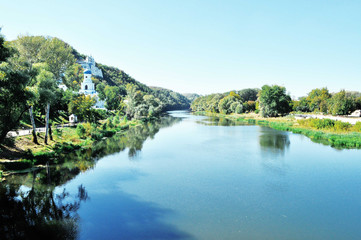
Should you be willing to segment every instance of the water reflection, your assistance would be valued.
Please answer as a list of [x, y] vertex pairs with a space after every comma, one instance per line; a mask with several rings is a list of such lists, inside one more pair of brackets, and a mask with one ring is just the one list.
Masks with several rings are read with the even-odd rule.
[[259, 143], [261, 147], [262, 152], [268, 154], [279, 154], [283, 155], [286, 149], [289, 147], [290, 143], [289, 137], [287, 132], [280, 131], [271, 129], [272, 128], [264, 127], [260, 127], [261, 134], [259, 136]]
[[[88, 199], [87, 191], [81, 184], [78, 188], [78, 194], [72, 197], [65, 189], [60, 193], [55, 193], [55, 187], [51, 184], [42, 185], [42, 178], [38, 176], [37, 172], [33, 172], [26, 176], [18, 176], [5, 183], [0, 184], [0, 235], [1, 239], [76, 239], [78, 235], [78, 216], [77, 212], [81, 203]], [[31, 183], [29, 186], [29, 175], [32, 175]], [[18, 182], [23, 179], [25, 186]]]
[[196, 121], [199, 124], [210, 126], [237, 126], [252, 125], [256, 123], [250, 119], [248, 120], [250, 121], [240, 121], [232, 120], [224, 118], [214, 117], [206, 117], [206, 118]]
[[[58, 157], [57, 162], [62, 164], [54, 165], [25, 174], [8, 176], [6, 182], [0, 183], [0, 239], [78, 239], [78, 223], [79, 217], [77, 212], [81, 203], [88, 199], [88, 194], [83, 186], [79, 185], [77, 195], [73, 196], [64, 189], [59, 193], [56, 187], [64, 184], [73, 179], [81, 172], [94, 168], [97, 160], [107, 155], [128, 149], [128, 156], [133, 159], [142, 148], [145, 141], [149, 138], [153, 138], [160, 128], [172, 126], [183, 119], [167, 116], [158, 121], [150, 122], [130, 129], [126, 134], [119, 134], [95, 144], [90, 148], [77, 150], [72, 152], [64, 150]], [[125, 239], [137, 239], [129, 237], [138, 235], [127, 226], [120, 223], [130, 221], [126, 217], [138, 219], [140, 225], [147, 221], [156, 229], [154, 234], [155, 238], [146, 239], [182, 239], [189, 236], [180, 231], [157, 220], [166, 211], [147, 203], [143, 203], [123, 194], [123, 200], [133, 206], [138, 207], [141, 217], [132, 216], [133, 212], [125, 211], [120, 217], [118, 229], [128, 230], [129, 235]]]
[[[118, 192], [112, 192], [111, 195], [98, 194], [92, 197], [92, 204], [87, 210], [87, 216], [82, 227], [82, 235], [80, 239], [117, 239], [138, 240], [142, 239], [157, 240], [167, 240], [190, 239], [194, 239], [191, 235], [181, 230], [177, 227], [164, 221], [165, 217], [172, 216], [175, 214], [172, 210], [166, 209], [154, 203], [141, 200], [135, 196], [122, 191]], [[101, 231], [94, 227], [101, 224]]]
[[290, 144], [288, 133], [286, 132], [274, 130], [267, 127], [260, 127], [259, 143], [261, 148], [262, 160], [261, 164], [267, 177], [265, 180], [266, 188], [271, 193], [288, 191], [287, 173], [289, 168], [283, 157]]

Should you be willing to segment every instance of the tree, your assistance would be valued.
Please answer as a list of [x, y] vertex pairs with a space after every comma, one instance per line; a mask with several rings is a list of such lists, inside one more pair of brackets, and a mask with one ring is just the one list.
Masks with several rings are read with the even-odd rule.
[[39, 52], [39, 57], [40, 61], [45, 62], [49, 67], [49, 71], [52, 72], [56, 80], [60, 80], [68, 67], [75, 63], [75, 59], [72, 53], [72, 48], [61, 40], [57, 38], [49, 38], [43, 45]]
[[244, 89], [239, 91], [238, 93], [242, 100], [245, 101], [256, 101], [257, 99], [257, 94], [258, 96], [259, 89], [254, 89], [248, 88], [250, 89]]
[[28, 101], [33, 98], [33, 93], [27, 88], [31, 80], [31, 74], [28, 69], [26, 63], [14, 58], [11, 58], [13, 50], [6, 46], [4, 38], [0, 35], [0, 110], [0, 144], [4, 139], [9, 131], [15, 129], [18, 125], [22, 116], [29, 108]]
[[80, 95], [74, 95], [69, 105], [69, 112], [74, 114], [78, 116], [81, 119], [86, 120], [89, 122], [93, 122], [94, 118], [93, 107], [95, 103], [96, 102], [94, 98], [82, 94]]
[[287, 88], [276, 85], [271, 86], [265, 85], [264, 85], [259, 93], [259, 97], [258, 99], [262, 117], [276, 117], [280, 115], [284, 115], [290, 112], [291, 111], [291, 107], [290, 106], [291, 100], [290, 96], [286, 94], [286, 89]]
[[308, 95], [306, 99], [308, 101], [309, 105], [309, 109], [312, 111], [318, 111], [326, 113], [327, 111], [327, 103], [330, 98], [331, 98], [331, 94], [329, 92], [327, 88], [321, 88], [323, 89], [315, 88], [317, 89], [313, 89]]
[[[50, 107], [53, 102], [55, 99], [55, 92], [57, 88], [56, 82], [53, 74], [45, 69], [41, 69], [37, 77], [38, 88], [39, 94], [39, 103], [43, 106], [45, 106], [45, 115], [46, 113], [45, 122], [45, 126], [46, 130], [45, 132], [44, 143], [46, 144], [48, 143], [49, 121]], [[51, 135], [50, 133], [50, 137], [52, 138]]]
[[218, 106], [220, 112], [224, 114], [228, 114], [232, 113], [232, 111], [231, 107], [232, 103], [236, 102], [239, 100], [236, 97], [229, 95], [220, 100]]
[[329, 109], [330, 113], [334, 115], [345, 115], [350, 113], [355, 107], [355, 102], [354, 102], [352, 97], [347, 94], [345, 90], [341, 90], [341, 91], [333, 95], [331, 99], [330, 98]]
[[310, 104], [306, 97], [302, 97], [297, 101], [293, 101], [292, 103], [292, 107], [294, 111], [303, 112], [310, 112], [310, 107], [309, 109]]
[[106, 86], [104, 89], [105, 96], [106, 100], [106, 108], [109, 110], [122, 110], [123, 102], [122, 100], [123, 98], [126, 94], [126, 90], [121, 85], [120, 87], [116, 86]]
[[33, 64], [39, 62], [39, 53], [42, 48], [42, 47], [46, 41], [47, 41], [45, 37], [41, 36], [19, 36], [13, 43], [14, 47], [18, 50], [19, 56], [21, 58], [30, 63], [30, 67], [31, 69]]

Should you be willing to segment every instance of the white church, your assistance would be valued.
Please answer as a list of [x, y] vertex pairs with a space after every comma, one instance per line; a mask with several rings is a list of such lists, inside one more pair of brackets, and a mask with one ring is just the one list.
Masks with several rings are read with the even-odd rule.
[[91, 78], [92, 74], [91, 70], [89, 69], [85, 69], [84, 72], [84, 79], [82, 83], [81, 84], [81, 89], [79, 90], [79, 94], [83, 94], [89, 96], [90, 96], [96, 99], [96, 102], [94, 106], [93, 106], [94, 108], [103, 109], [105, 108], [105, 102], [99, 99], [97, 91], [95, 89], [95, 84], [93, 83]]

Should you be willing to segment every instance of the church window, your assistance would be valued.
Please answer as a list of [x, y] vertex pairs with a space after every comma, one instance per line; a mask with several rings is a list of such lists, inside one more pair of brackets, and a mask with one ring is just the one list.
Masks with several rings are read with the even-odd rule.
[[85, 90], [88, 90], [88, 85], [85, 85]]

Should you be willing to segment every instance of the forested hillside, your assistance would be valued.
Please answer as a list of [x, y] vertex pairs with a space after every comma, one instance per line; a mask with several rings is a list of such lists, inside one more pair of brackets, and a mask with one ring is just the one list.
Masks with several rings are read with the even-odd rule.
[[[84, 76], [84, 70], [77, 61], [86, 57], [64, 41], [55, 37], [33, 36], [20, 36], [14, 41], [6, 42], [4, 36], [0, 35], [0, 142], [4, 140], [8, 131], [16, 129], [20, 125], [33, 128], [34, 143], [36, 142], [35, 127], [46, 125], [46, 132], [45, 141], [46, 143], [48, 130], [51, 138], [51, 124], [66, 122], [70, 114], [76, 114], [79, 120], [96, 123], [111, 113], [93, 108], [97, 99], [89, 95], [79, 94], [78, 92]], [[107, 110], [112, 110], [111, 114], [126, 115], [128, 119], [146, 120], [156, 117], [161, 113], [168, 110], [189, 109], [190, 101], [182, 95], [173, 91], [159, 88], [153, 89], [139, 82], [120, 69], [97, 63], [97, 67], [103, 71], [103, 78], [92, 77], [100, 100], [106, 100], [105, 106]], [[68, 89], [64, 91], [58, 87], [59, 83], [65, 84]]]

